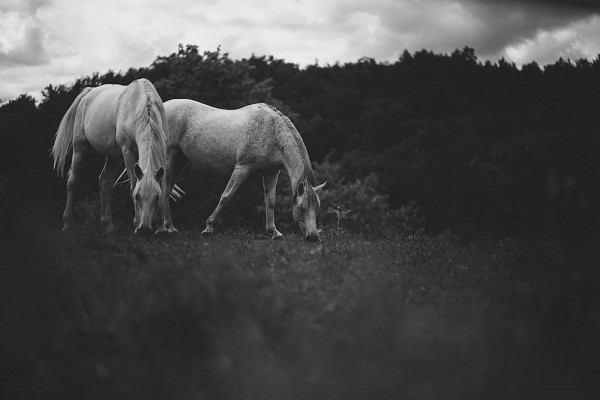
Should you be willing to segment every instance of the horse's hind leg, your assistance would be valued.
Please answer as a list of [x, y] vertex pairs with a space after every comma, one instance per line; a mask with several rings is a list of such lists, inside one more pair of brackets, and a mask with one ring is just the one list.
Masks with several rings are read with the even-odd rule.
[[280, 170], [276, 170], [271, 172], [263, 174], [264, 197], [266, 213], [266, 231], [271, 234], [271, 239], [283, 239], [283, 235], [276, 229], [274, 218], [274, 211], [276, 195], [276, 186]]
[[110, 200], [116, 174], [121, 164], [121, 160], [118, 158], [113, 158], [107, 157], [105, 163], [104, 167], [99, 177], [101, 208], [101, 223], [105, 228], [107, 233], [111, 233], [115, 229], [112, 217]]
[[66, 187], [67, 189], [67, 197], [65, 209], [63, 215], [63, 231], [67, 231], [72, 227], [73, 219], [73, 210], [76, 192], [79, 185], [85, 154], [90, 146], [86, 139], [76, 139], [83, 135], [75, 135], [73, 142], [73, 147], [72, 160], [70, 168]]
[[213, 212], [206, 221], [206, 227], [202, 234], [209, 234], [213, 233], [213, 226], [222, 210], [230, 201], [232, 197], [246, 179], [251, 174], [251, 168], [248, 166], [242, 166], [236, 165], [225, 189], [221, 196], [219, 203]]

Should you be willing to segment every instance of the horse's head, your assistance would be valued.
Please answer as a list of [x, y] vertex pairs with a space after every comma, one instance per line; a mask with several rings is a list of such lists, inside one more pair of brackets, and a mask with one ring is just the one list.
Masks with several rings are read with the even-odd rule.
[[314, 242], [319, 240], [319, 238], [316, 221], [320, 211], [320, 202], [318, 194], [327, 182], [313, 188], [307, 181], [303, 181], [298, 184], [294, 194], [293, 211], [293, 218], [299, 225], [305, 240]]
[[160, 199], [162, 191], [160, 182], [164, 174], [164, 170], [161, 166], [154, 174], [144, 172], [137, 163], [134, 169], [137, 180], [135, 187], [132, 193], [135, 209], [134, 225], [135, 229], [134, 233], [144, 234], [148, 234], [153, 232], [152, 226], [154, 217], [156, 213], [159, 209]]

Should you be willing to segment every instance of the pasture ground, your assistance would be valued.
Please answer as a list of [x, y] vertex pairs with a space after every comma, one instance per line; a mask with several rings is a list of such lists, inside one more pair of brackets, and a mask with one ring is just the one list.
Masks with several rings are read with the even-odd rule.
[[320, 244], [305, 243], [292, 233], [283, 241], [272, 241], [251, 232], [226, 232], [209, 239], [201, 238], [199, 230], [186, 230], [168, 237], [135, 237], [125, 231], [106, 237], [93, 228], [62, 235], [53, 230], [25, 224], [22, 232], [6, 238], [2, 272], [3, 288], [3, 398], [122, 399], [470, 399], [592, 398], [598, 391], [599, 310], [597, 269], [590, 260], [598, 260], [597, 242], [574, 247], [551, 239], [467, 242], [448, 234], [435, 236], [401, 235], [395, 237], [373, 238], [327, 229]]

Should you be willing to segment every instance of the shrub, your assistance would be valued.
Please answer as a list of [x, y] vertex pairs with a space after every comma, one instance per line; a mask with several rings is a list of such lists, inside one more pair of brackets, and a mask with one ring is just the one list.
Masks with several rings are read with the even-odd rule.
[[[314, 164], [314, 170], [317, 183], [328, 182], [319, 196], [321, 201], [321, 226], [330, 229], [335, 229], [339, 232], [346, 230], [365, 233], [376, 234], [411, 232], [421, 230], [424, 219], [420, 214], [420, 209], [415, 203], [411, 202], [396, 210], [391, 209], [388, 203], [388, 197], [380, 194], [377, 189], [378, 183], [376, 174], [370, 174], [362, 179], [348, 180], [343, 177], [340, 163], [331, 162], [328, 156], [323, 162]], [[291, 225], [292, 195], [289, 185], [289, 180], [284, 178], [279, 186], [276, 207], [276, 220], [280, 226]], [[264, 205], [258, 208], [264, 213]]]

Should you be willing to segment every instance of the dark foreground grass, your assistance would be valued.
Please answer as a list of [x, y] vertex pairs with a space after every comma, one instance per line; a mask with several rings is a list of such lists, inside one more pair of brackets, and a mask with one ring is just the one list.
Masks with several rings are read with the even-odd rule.
[[597, 254], [591, 245], [575, 256], [556, 243], [522, 243], [510, 240], [481, 243], [464, 243], [451, 236], [403, 236], [383, 240], [325, 231], [322, 243], [308, 244], [291, 234], [285, 241], [272, 242], [254, 234], [237, 233], [220, 234], [206, 241], [194, 230], [172, 236], [141, 238], [123, 232], [109, 238], [91, 230], [64, 235], [32, 229], [26, 232], [27, 245], [7, 239], [8, 250], [4, 271], [3, 398], [122, 399], [463, 399], [595, 398], [597, 387], [598, 314], [597, 277], [589, 263]]

